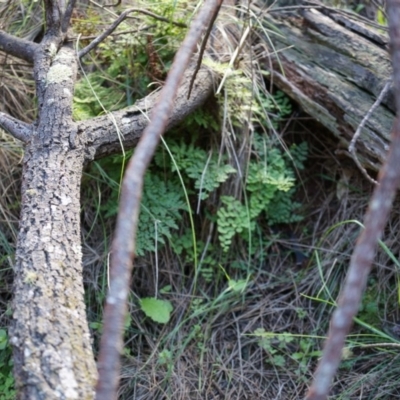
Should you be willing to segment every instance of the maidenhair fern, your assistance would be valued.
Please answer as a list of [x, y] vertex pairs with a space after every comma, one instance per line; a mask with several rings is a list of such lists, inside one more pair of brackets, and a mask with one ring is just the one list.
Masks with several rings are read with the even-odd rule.
[[[162, 175], [148, 171], [145, 177], [143, 191], [136, 243], [136, 255], [144, 255], [146, 251], [153, 251], [165, 243], [166, 239], [171, 239], [173, 231], [178, 228], [178, 224], [182, 219], [182, 211], [186, 211], [187, 208], [181, 186], [173, 179], [163, 179]], [[123, 160], [121, 156], [113, 156], [100, 161], [101, 167], [97, 169], [107, 183], [111, 190], [111, 194], [106, 202], [102, 207], [105, 217], [113, 217], [117, 214], [118, 210], [119, 185], [118, 184], [120, 172], [123, 164]], [[107, 176], [103, 175], [105, 170], [107, 170]]]
[[156, 241], [161, 244], [165, 243], [165, 238], [171, 239], [172, 235], [172, 231], [178, 228], [178, 223], [182, 217], [182, 211], [187, 209], [182, 190], [180, 186], [173, 181], [165, 181], [155, 174], [148, 173], [145, 177], [142, 201], [142, 205], [140, 213], [137, 237], [136, 246], [136, 254], [140, 255], [144, 255], [145, 251], [155, 251], [156, 245]]
[[[254, 108], [254, 112], [267, 127], [272, 127], [276, 129], [278, 128], [278, 123], [282, 121], [286, 117], [292, 113], [292, 106], [288, 97], [281, 91], [277, 91], [274, 95], [266, 94], [268, 95], [262, 93], [258, 98], [258, 107]], [[268, 118], [265, 116], [268, 115]]]
[[295, 169], [300, 170], [304, 169], [304, 162], [306, 161], [308, 154], [308, 146], [307, 142], [303, 142], [299, 144], [292, 144], [289, 149], [289, 153], [284, 153], [285, 160], [290, 163], [292, 163], [295, 168]]
[[91, 73], [77, 82], [75, 87], [73, 107], [73, 118], [76, 120], [82, 120], [97, 116], [103, 113], [104, 110], [113, 111], [121, 107], [121, 101], [124, 96], [124, 91], [112, 90], [104, 86], [105, 82], [104, 76], [97, 72], [95, 73]]
[[241, 202], [230, 196], [222, 196], [221, 200], [223, 204], [217, 212], [218, 230], [220, 243], [223, 250], [226, 251], [228, 250], [235, 234], [245, 231], [249, 232], [251, 229], [250, 224], [251, 220], [246, 208]]
[[293, 154], [288, 155], [282, 154], [282, 151], [276, 148], [272, 148], [268, 142], [263, 140], [261, 136], [256, 134], [253, 143], [254, 150], [257, 156], [250, 160], [245, 185], [245, 189], [248, 201], [247, 205], [232, 197], [223, 197], [221, 206], [217, 212], [218, 233], [221, 246], [224, 251], [228, 250], [235, 235], [239, 233], [246, 239], [250, 233], [254, 231], [256, 220], [262, 215], [270, 225], [281, 223], [289, 223], [298, 221], [302, 218], [296, 212], [300, 205], [293, 200], [295, 177], [293, 166], [299, 169], [303, 168], [303, 164], [307, 151], [307, 144], [292, 145]]
[[[209, 194], [219, 187], [220, 185], [228, 179], [230, 174], [236, 173], [236, 171], [229, 163], [219, 163], [217, 155], [214, 155], [192, 144], [187, 145], [183, 142], [178, 142], [170, 141], [168, 144], [170, 150], [174, 157], [175, 162], [182, 174], [186, 175], [193, 184], [201, 200], [208, 198]], [[176, 165], [165, 159], [160, 151], [155, 157], [155, 161], [160, 167], [168, 163], [173, 173], [176, 169]]]

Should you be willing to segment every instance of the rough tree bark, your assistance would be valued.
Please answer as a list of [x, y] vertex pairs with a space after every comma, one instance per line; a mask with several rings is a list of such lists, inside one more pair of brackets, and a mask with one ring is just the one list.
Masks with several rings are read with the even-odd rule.
[[[77, 123], [72, 120], [72, 100], [77, 71], [77, 55], [68, 44], [67, 36], [69, 20], [75, 2], [70, 0], [64, 9], [64, 1], [46, 0], [45, 5], [47, 30], [41, 43], [37, 44], [18, 39], [0, 31], [0, 49], [33, 64], [38, 100], [38, 120], [28, 125], [0, 112], [0, 127], [26, 143], [24, 161], [22, 195], [22, 207], [15, 265], [13, 315], [10, 338], [14, 351], [14, 367], [18, 396], [22, 399], [93, 399], [97, 374], [87, 322], [83, 295], [81, 242], [80, 231], [80, 185], [84, 163], [99, 157], [121, 151], [121, 143], [128, 148], [136, 143], [147, 123], [147, 118], [158, 95], [151, 95], [131, 107], [107, 116]], [[193, 70], [188, 72], [179, 91], [174, 111], [169, 120], [169, 126], [176, 124], [205, 101], [212, 91], [212, 74], [205, 69], [200, 69], [189, 100], [187, 94]]]
[[[368, 112], [391, 77], [392, 70], [388, 46], [388, 35], [384, 28], [380, 29], [355, 15], [325, 7], [322, 2], [306, 1], [301, 8], [290, 12], [270, 12], [263, 19], [269, 30], [269, 39], [262, 34], [262, 40], [267, 49], [268, 56], [264, 58], [263, 68], [271, 71], [272, 82], [299, 104], [311, 116], [322, 124], [339, 139], [341, 149], [346, 151], [360, 122]], [[391, 129], [395, 113], [393, 90], [392, 87], [381, 103], [368, 120], [356, 145], [357, 156], [364, 167], [377, 172], [380, 168], [388, 150]]]
[[[47, 71], [42, 71], [45, 81], [40, 97], [40, 113], [37, 126], [33, 128], [25, 150], [22, 193], [22, 207], [16, 257], [13, 312], [14, 323], [10, 332], [10, 339], [14, 349], [15, 379], [22, 398], [30, 399], [59, 397], [74, 399], [91, 397], [96, 379], [96, 370], [87, 323], [83, 295], [82, 270], [80, 240], [80, 186], [84, 157], [83, 145], [77, 139], [72, 147], [71, 140], [76, 133], [76, 125], [72, 120], [72, 96], [76, 73], [76, 59], [73, 51], [67, 47], [62, 47], [49, 64]], [[40, 70], [46, 66], [38, 62], [34, 66]]]

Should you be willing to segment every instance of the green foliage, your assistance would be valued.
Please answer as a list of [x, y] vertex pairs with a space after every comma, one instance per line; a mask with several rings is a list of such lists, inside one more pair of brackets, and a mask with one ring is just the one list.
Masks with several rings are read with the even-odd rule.
[[289, 223], [301, 220], [301, 216], [295, 213], [300, 205], [292, 200], [294, 192], [295, 175], [292, 165], [299, 169], [303, 168], [303, 163], [305, 159], [307, 150], [307, 144], [293, 145], [293, 154], [290, 153], [290, 157], [282, 153], [280, 149], [272, 147], [259, 135], [255, 135], [253, 146], [259, 158], [250, 160], [245, 185], [246, 195], [248, 200], [247, 204], [231, 197], [225, 197], [221, 198], [223, 206], [217, 211], [218, 230], [221, 246], [224, 251], [227, 252], [236, 233], [244, 233], [243, 237], [248, 238], [250, 232], [254, 231], [257, 219], [263, 214], [270, 225], [281, 223]]
[[359, 312], [357, 316], [360, 320], [369, 325], [375, 327], [380, 327], [381, 323], [381, 317], [379, 311], [380, 309], [384, 309], [385, 307], [384, 301], [381, 300], [379, 294], [379, 286], [374, 278], [371, 277], [368, 281], [367, 287], [363, 296], [362, 303]]
[[[197, 204], [206, 200], [226, 182], [238, 173], [226, 155], [203, 149], [198, 143], [199, 131], [220, 131], [215, 116], [201, 108], [188, 117], [179, 134], [190, 132], [191, 140], [171, 139], [166, 142], [174, 160], [161, 147], [156, 153], [153, 165], [146, 175], [137, 236], [136, 253], [143, 256], [146, 251], [154, 251], [169, 240], [178, 254], [185, 252], [185, 260], [194, 262], [195, 253], [190, 250], [193, 245], [193, 235], [183, 236], [176, 235], [184, 213], [188, 211], [185, 203], [184, 190], [195, 198]], [[134, 100], [148, 93], [147, 85], [155, 79], [154, 74], [165, 75], [176, 51], [187, 30], [171, 23], [155, 20], [149, 16], [141, 16], [147, 23], [152, 25], [151, 35], [143, 35], [134, 33], [111, 36], [100, 45], [96, 53], [96, 62], [102, 66], [101, 71], [84, 75], [76, 85], [73, 109], [74, 118], [78, 120], [85, 119], [132, 104]], [[295, 222], [300, 218], [295, 211], [299, 205], [292, 201], [295, 179], [295, 169], [301, 169], [307, 154], [306, 144], [292, 145], [290, 155], [284, 154], [266, 135], [254, 134], [252, 144], [252, 156], [247, 167], [243, 198], [223, 196], [216, 210], [207, 214], [207, 218], [217, 222], [218, 234], [222, 249], [226, 252], [237, 234], [248, 240], [253, 233], [260, 217], [265, 218], [269, 224]], [[281, 92], [255, 95], [252, 76], [227, 64], [215, 62], [208, 59], [207, 63], [218, 73], [224, 76], [224, 96], [220, 96], [221, 107], [235, 125], [241, 126], [250, 119], [265, 126], [277, 126], [292, 110], [290, 100]], [[127, 159], [120, 156], [103, 160], [97, 164], [99, 168], [95, 175], [109, 184], [110, 192], [102, 207], [106, 217], [116, 216], [119, 196], [121, 177]], [[184, 1], [169, 0], [164, 2], [150, 1], [151, 11], [174, 21], [187, 23], [193, 13]], [[207, 280], [212, 279], [211, 271], [216, 265], [211, 255], [202, 259], [202, 274]], [[97, 14], [90, 14], [87, 21], [79, 20], [80, 25], [74, 27], [77, 31], [94, 29]], [[119, 31], [130, 30], [129, 22], [125, 22], [120, 26]], [[183, 177], [185, 190], [177, 178], [177, 168]], [[197, 246], [202, 247], [200, 241]]]
[[273, 95], [261, 93], [258, 98], [258, 102], [257, 105], [254, 109], [254, 114], [258, 116], [263, 124], [268, 127], [278, 128], [278, 124], [286, 117], [292, 113], [292, 106], [288, 97], [281, 91], [278, 91]]
[[214, 117], [210, 113], [200, 107], [187, 117], [184, 123], [185, 130], [190, 131], [196, 131], [200, 128], [206, 129], [204, 130], [218, 131], [219, 127], [218, 123]]
[[166, 365], [171, 366], [173, 363], [173, 356], [171, 351], [167, 349], [163, 349], [159, 354], [158, 359], [158, 363], [161, 365]]
[[241, 233], [245, 230], [250, 230], [250, 219], [246, 207], [241, 202], [230, 196], [225, 196], [221, 198], [223, 206], [219, 208], [217, 212], [218, 222], [218, 230], [220, 243], [223, 250], [227, 252], [236, 233]]
[[[156, 247], [164, 244], [166, 238], [171, 239], [172, 235], [172, 231], [178, 228], [178, 223], [181, 219], [183, 211], [187, 209], [181, 188], [175, 180], [163, 180], [160, 175], [154, 174], [150, 171], [145, 175], [142, 199], [136, 243], [136, 255], [143, 255], [147, 251], [155, 251]], [[120, 177], [120, 172], [123, 167], [124, 158], [120, 156], [116, 156], [103, 160], [98, 164], [102, 166], [101, 172], [107, 170], [107, 180], [111, 185], [112, 190], [107, 202], [102, 207], [106, 217], [112, 217], [116, 215], [118, 211], [119, 186], [118, 181]]]
[[143, 255], [145, 251], [155, 251], [155, 241], [161, 244], [165, 243], [164, 237], [171, 239], [173, 229], [178, 229], [178, 223], [181, 219], [183, 210], [186, 210], [186, 206], [181, 189], [174, 181], [164, 181], [156, 175], [150, 173], [145, 176], [142, 204], [139, 220], [139, 226], [137, 238], [137, 247], [136, 254]]
[[196, 146], [192, 143], [187, 145], [182, 141], [178, 142], [172, 141], [168, 141], [168, 146], [174, 157], [175, 164], [161, 152], [158, 152], [155, 157], [155, 162], [159, 167], [167, 166], [172, 173], [178, 168], [190, 181], [194, 183], [194, 187], [201, 200], [205, 200], [210, 194], [229, 178], [229, 175], [237, 172], [232, 166], [227, 163], [219, 162], [217, 155], [209, 154], [204, 150]]
[[[189, 195], [195, 195], [196, 202], [205, 201], [237, 172], [226, 155], [201, 148], [196, 139], [200, 130], [219, 131], [219, 125], [210, 113], [200, 109], [191, 115], [180, 130], [180, 138], [183, 132], [191, 132], [191, 141], [171, 139], [166, 142], [174, 160], [161, 147], [156, 153], [153, 165], [146, 175], [137, 238], [136, 253], [143, 256], [146, 251], [154, 251], [168, 239], [177, 253], [185, 252], [186, 261], [194, 262], [192, 234], [184, 236], [175, 235], [182, 219], [182, 212], [187, 211], [183, 189], [177, 178], [177, 168], [183, 177], [185, 189]], [[242, 199], [222, 195], [216, 211], [206, 214], [208, 218], [217, 223], [218, 234], [222, 249], [227, 252], [236, 234], [249, 241], [260, 218], [265, 218], [269, 224], [294, 222], [300, 219], [296, 212], [299, 205], [292, 200], [295, 181], [295, 170], [302, 168], [307, 155], [307, 144], [292, 145], [287, 155], [265, 135], [254, 133], [251, 145], [253, 154], [247, 166]], [[77, 83], [74, 104], [74, 119], [85, 119], [119, 108], [146, 94], [146, 86], [153, 79], [146, 71], [155, 68], [154, 62], [159, 63], [156, 67], [165, 73], [172, 58], [185, 33], [185, 29], [146, 17], [154, 26], [152, 36], [145, 40], [142, 35], [116, 35], [102, 43], [97, 53], [98, 60], [104, 67], [101, 72], [91, 73]], [[234, 125], [241, 125], [250, 119], [275, 128], [292, 110], [290, 100], [282, 93], [254, 95], [252, 78], [240, 70], [233, 70], [229, 65], [207, 60], [213, 69], [225, 77], [224, 96], [220, 96], [220, 102]], [[113, 157], [99, 163], [102, 170], [102, 178], [110, 184], [111, 193], [103, 207], [107, 217], [116, 216], [121, 176], [126, 160], [122, 157]], [[152, 11], [169, 19], [184, 21], [188, 19], [188, 11], [183, 8], [184, 2], [171, 0], [166, 2], [152, 2]], [[216, 265], [211, 255], [202, 259], [202, 273], [206, 280], [212, 279], [211, 271]], [[121, 26], [122, 31], [129, 26]]]
[[73, 117], [76, 121], [83, 120], [102, 114], [104, 110], [113, 111], [121, 108], [121, 102], [124, 98], [124, 93], [121, 91], [111, 89], [106, 86], [106, 80], [102, 74], [97, 72], [88, 75], [87, 79], [84, 78], [77, 82], [75, 87], [73, 107]]
[[254, 331], [254, 335], [259, 338], [258, 344], [265, 350], [268, 356], [266, 362], [269, 364], [279, 368], [288, 368], [290, 363], [296, 365], [295, 373], [299, 376], [297, 377], [307, 380], [305, 376], [309, 370], [309, 364], [313, 358], [317, 358], [321, 356], [322, 352], [319, 350], [313, 350], [315, 338], [302, 335], [293, 335], [289, 333], [283, 333], [279, 334], [267, 332], [262, 328], [259, 328]]
[[[99, 45], [96, 55], [95, 62], [101, 66], [101, 72], [87, 73], [77, 82], [74, 95], [73, 116], [77, 121], [102, 114], [105, 110], [112, 111], [133, 104], [135, 100], [149, 93], [149, 84], [155, 80], [160, 80], [164, 78], [176, 51], [185, 36], [186, 29], [171, 23], [157, 20], [149, 16], [142, 16], [145, 24], [152, 26], [151, 35], [135, 33], [112, 35]], [[187, 23], [191, 16], [183, 1], [169, 0], [163, 2], [151, 1], [148, 7], [154, 13], [176, 22]], [[88, 20], [80, 20], [74, 27], [77, 33], [91, 33], [87, 31], [94, 30], [94, 22], [98, 16], [90, 14]], [[132, 31], [132, 26], [127, 22], [123, 22], [119, 27], [119, 32]]]
[[162, 300], [154, 298], [144, 298], [140, 300], [140, 304], [141, 310], [145, 313], [147, 317], [151, 318], [154, 321], [163, 324], [169, 322], [170, 318], [170, 314], [173, 310], [173, 307], [170, 301], [166, 300]]
[[[136, 253], [143, 256], [146, 251], [154, 251], [168, 239], [177, 255], [185, 252], [186, 261], [194, 262], [192, 249], [193, 243], [191, 231], [178, 235], [174, 234], [179, 227], [182, 220], [182, 212], [187, 211], [182, 188], [176, 177], [177, 168], [184, 178], [186, 189], [189, 194], [195, 194], [197, 200], [205, 200], [232, 176], [236, 174], [236, 170], [227, 162], [225, 157], [205, 151], [193, 143], [187, 144], [182, 140], [178, 142], [172, 139], [167, 142], [175, 161], [160, 147], [156, 153], [153, 166], [148, 172], [145, 177], [136, 248]], [[265, 218], [269, 224], [298, 222], [302, 218], [296, 212], [300, 205], [293, 201], [295, 174], [294, 168], [301, 169], [307, 153], [307, 146], [303, 143], [291, 146], [289, 155], [274, 146], [268, 138], [255, 134], [253, 143], [254, 157], [249, 161], [247, 175], [244, 186], [247, 202], [228, 196], [220, 196], [221, 203], [215, 215], [209, 214], [209, 218], [216, 221], [221, 248], [227, 253], [234, 238], [238, 234], [247, 241], [254, 230], [260, 217]], [[107, 169], [107, 180], [112, 188], [112, 192], [103, 208], [107, 217], [116, 215], [119, 193], [119, 180], [124, 161], [123, 157], [119, 156], [103, 160], [98, 164], [103, 172]], [[202, 264], [202, 273], [207, 280], [212, 280], [212, 276], [207, 269], [215, 267], [212, 257], [206, 257]], [[197, 246], [201, 249], [203, 245], [199, 242]]]
[[14, 388], [14, 379], [12, 373], [12, 353], [10, 345], [9, 345], [7, 332], [3, 329], [0, 329], [0, 400], [14, 400], [16, 397], [16, 392]]
[[307, 142], [302, 142], [299, 144], [292, 144], [290, 147], [288, 152], [284, 154], [285, 159], [289, 164], [292, 163], [295, 169], [300, 170], [304, 169], [304, 162], [306, 161], [308, 154], [308, 146]]

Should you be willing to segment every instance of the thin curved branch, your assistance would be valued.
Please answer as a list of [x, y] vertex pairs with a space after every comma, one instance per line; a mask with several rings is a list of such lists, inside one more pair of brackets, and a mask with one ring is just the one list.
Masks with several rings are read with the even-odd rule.
[[26, 40], [18, 38], [5, 32], [0, 30], [0, 50], [8, 54], [24, 60], [32, 64], [34, 59], [34, 54], [39, 45], [33, 42]]
[[87, 46], [78, 52], [78, 56], [80, 59], [88, 53], [95, 48], [111, 34], [128, 16], [131, 13], [135, 12], [144, 14], [150, 16], [155, 19], [173, 24], [180, 27], [186, 27], [186, 24], [175, 22], [151, 12], [143, 9], [137, 8], [130, 8], [122, 13], [107, 30], [100, 35]]
[[[86, 157], [88, 162], [112, 154], [117, 154], [121, 152], [121, 142], [125, 149], [133, 148], [136, 145], [140, 138], [149, 121], [149, 117], [159, 97], [160, 92], [156, 92], [151, 94], [145, 98], [138, 101], [132, 106], [109, 114], [84, 121], [78, 122], [78, 134], [85, 144], [87, 151]], [[174, 103], [174, 109], [171, 113], [167, 125], [168, 129], [179, 123], [207, 100], [213, 91], [214, 77], [211, 71], [206, 67], [202, 67], [199, 71], [189, 100], [187, 99], [191, 78], [194, 72], [194, 66], [186, 72]]]
[[366, 215], [364, 224], [365, 228], [359, 237], [352, 256], [349, 269], [343, 289], [338, 302], [338, 306], [332, 317], [328, 337], [324, 347], [323, 355], [315, 374], [313, 383], [307, 396], [307, 400], [323, 400], [327, 399], [331, 383], [339, 365], [346, 337], [350, 330], [361, 303], [362, 295], [365, 289], [378, 242], [381, 237], [391, 210], [393, 201], [400, 183], [400, 175], [398, 171], [400, 156], [400, 0], [387, 0], [387, 13], [389, 17], [389, 30], [391, 45], [393, 73], [395, 92], [397, 115], [392, 132], [392, 139], [387, 159], [379, 174], [379, 184], [375, 189]]
[[123, 326], [127, 308], [126, 303], [128, 297], [133, 258], [135, 250], [135, 240], [140, 204], [143, 182], [145, 172], [168, 122], [169, 117], [174, 105], [173, 101], [175, 97], [187, 66], [203, 31], [210, 21], [215, 10], [221, 4], [222, 0], [207, 0], [195, 20], [177, 53], [156, 106], [152, 112], [152, 118], [143, 135], [127, 168], [122, 187], [121, 195], [120, 210], [118, 214], [116, 231], [112, 247], [111, 276], [111, 282], [104, 313], [104, 328], [100, 347], [98, 367], [99, 371], [99, 379], [96, 394], [96, 400], [107, 400], [116, 399], [120, 370], [120, 354], [123, 344], [122, 336]]
[[14, 137], [20, 140], [25, 143], [28, 141], [32, 134], [33, 130], [32, 126], [10, 116], [0, 111], [0, 127]]

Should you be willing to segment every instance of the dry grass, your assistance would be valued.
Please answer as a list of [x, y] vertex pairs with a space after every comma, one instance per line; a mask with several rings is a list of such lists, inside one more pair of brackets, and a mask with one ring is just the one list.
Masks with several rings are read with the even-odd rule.
[[[253, 258], [251, 264], [251, 280], [243, 293], [227, 292], [228, 283], [217, 262], [212, 282], [199, 278], [196, 295], [191, 294], [194, 275], [191, 265], [184, 264], [166, 248], [158, 254], [158, 282], [156, 282], [156, 261], [153, 256], [137, 260], [133, 278], [130, 308], [131, 323], [125, 334], [125, 351], [120, 398], [151, 399], [300, 399], [304, 394], [317, 360], [322, 338], [326, 332], [332, 307], [322, 301], [334, 301], [344, 278], [351, 253], [360, 227], [349, 220], [362, 221], [371, 191], [370, 185], [344, 160], [337, 159], [330, 149], [334, 148], [334, 143], [321, 143], [304, 127], [311, 124], [300, 118], [291, 125], [283, 138], [289, 140], [307, 140], [310, 145], [310, 155], [306, 170], [302, 172], [297, 198], [303, 201], [305, 220], [289, 229], [297, 236], [297, 245], [310, 255], [309, 262], [297, 265], [293, 256], [287, 250], [293, 243], [285, 232], [270, 246], [266, 246], [264, 254]], [[368, 326], [393, 335], [391, 328], [396, 327], [398, 302], [397, 297], [397, 271], [387, 252], [379, 250], [368, 290], [368, 301], [376, 305], [373, 311], [362, 311], [359, 318], [368, 325], [365, 329], [356, 324], [348, 344], [352, 347], [349, 358], [344, 362], [334, 386], [332, 399], [393, 399], [400, 395], [398, 381], [399, 359], [395, 340], [372, 333]], [[103, 291], [107, 257], [103, 249], [107, 248], [111, 226], [95, 223], [89, 240], [84, 244], [88, 287]], [[174, 304], [173, 316], [167, 325], [158, 325], [145, 318], [138, 305], [137, 297], [154, 296], [156, 285], [160, 288], [170, 285], [172, 290], [162, 296]], [[384, 240], [395, 255], [399, 254], [398, 203], [394, 210]], [[245, 278], [247, 273], [233, 266], [247, 250], [233, 247], [230, 261], [225, 267], [231, 279]], [[254, 332], [260, 328], [275, 334], [303, 335], [285, 343], [276, 335], [264, 349]], [[337, 189], [344, 173], [349, 179], [347, 191]], [[93, 306], [92, 321], [99, 321], [99, 305]], [[304, 352], [303, 364], [293, 359], [293, 354]], [[277, 365], [275, 356], [282, 356], [285, 366]], [[96, 206], [85, 210], [94, 219]], [[393, 347], [378, 344], [392, 341]], [[267, 228], [264, 235], [272, 237]]]
[[[296, 339], [284, 345], [276, 336], [270, 344], [278, 353], [273, 354], [259, 346], [260, 339], [252, 334], [261, 327], [267, 332], [307, 335], [304, 340], [310, 344], [310, 352], [318, 349], [322, 342], [310, 336], [325, 334], [331, 307], [305, 296], [329, 299], [327, 289], [334, 299], [339, 291], [359, 227], [352, 223], [342, 223], [347, 220], [362, 220], [371, 188], [356, 172], [351, 176], [349, 189], [341, 199], [337, 198], [338, 183], [344, 168], [330, 151], [332, 144], [318, 143], [313, 135], [302, 128], [305, 124], [300, 118], [287, 133], [288, 140], [300, 137], [310, 143], [309, 167], [304, 171], [298, 197], [303, 200], [305, 221], [291, 228], [297, 235], [298, 244], [309, 254], [318, 249], [319, 261], [313, 256], [308, 265], [297, 266], [293, 257], [286, 250], [287, 234], [276, 240], [276, 244], [265, 249], [265, 255], [254, 258], [251, 265], [251, 280], [244, 293], [226, 292], [227, 282], [217, 265], [212, 283], [199, 279], [197, 296], [191, 295], [193, 272], [190, 265], [184, 265], [166, 249], [159, 253], [159, 288], [171, 284], [171, 291], [163, 297], [170, 299], [174, 306], [173, 318], [166, 326], [151, 323], [140, 311], [134, 295], [130, 304], [131, 322], [127, 332], [120, 398], [149, 399], [300, 399], [304, 393], [317, 357], [309, 356], [301, 370], [291, 355], [300, 351], [300, 341]], [[347, 367], [340, 370], [332, 399], [393, 399], [399, 396], [398, 380], [399, 360], [396, 349], [376, 345], [369, 348], [355, 347]], [[82, 229], [89, 318], [91, 322], [100, 322], [106, 283], [107, 251], [113, 226], [112, 221], [104, 221], [98, 211], [94, 194], [106, 196], [107, 189], [85, 177], [83, 196]], [[21, 167], [21, 150], [17, 144], [4, 134], [1, 143], [1, 178], [0, 222], [2, 265], [1, 307], [2, 325], [6, 324], [6, 312], [11, 294], [11, 266], [16, 238]], [[398, 311], [396, 269], [386, 252], [379, 251], [369, 291], [376, 296], [376, 319], [366, 313], [366, 322], [379, 330], [396, 325]], [[131, 290], [140, 297], [155, 295], [155, 259], [150, 256], [137, 261]], [[399, 211], [397, 203], [384, 239], [395, 256], [399, 253]], [[379, 343], [389, 341], [378, 336], [351, 338], [356, 343]], [[232, 279], [244, 278], [244, 272], [228, 265], [224, 266]], [[281, 355], [285, 361], [285, 367], [274, 365], [273, 355]], [[232, 262], [237, 261], [244, 249], [232, 253]], [[356, 325], [353, 333], [369, 333]], [[98, 340], [98, 330], [93, 330], [94, 337]]]
[[11, 287], [12, 279], [12, 268], [17, 235], [20, 197], [19, 190], [20, 192], [21, 164], [22, 150], [19, 143], [11, 138], [0, 129], [0, 326], [5, 326], [9, 323], [7, 314], [8, 304], [12, 291]]

